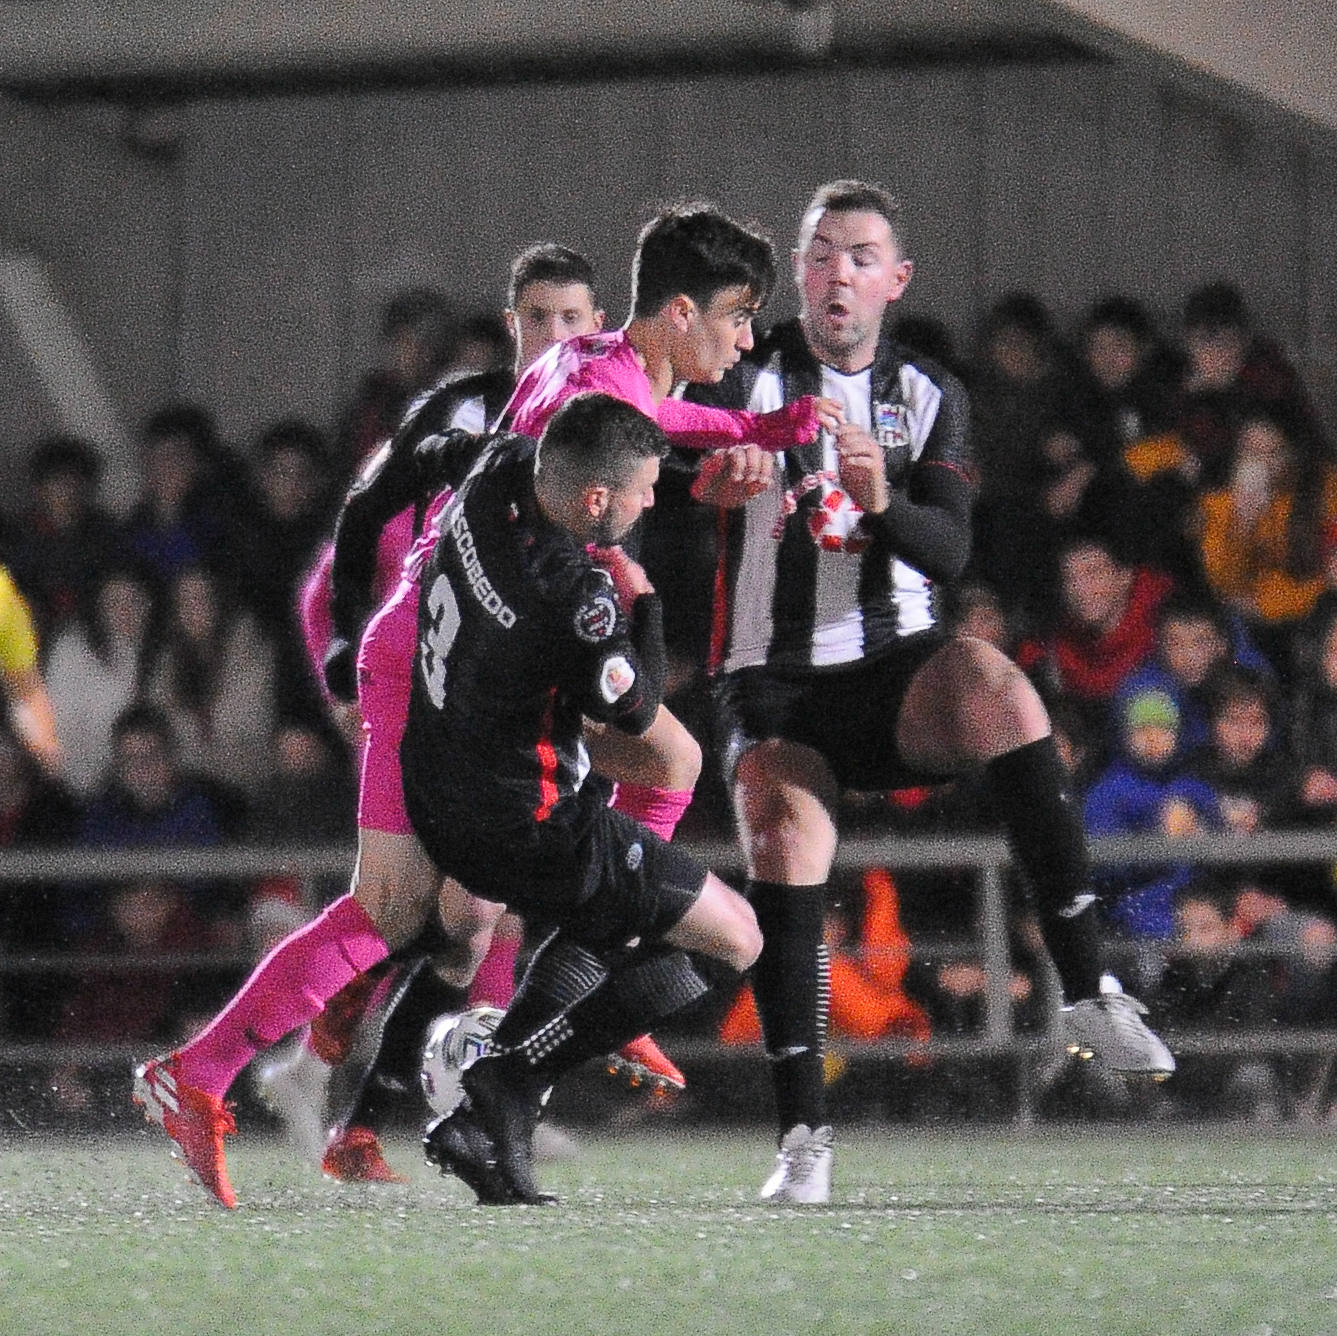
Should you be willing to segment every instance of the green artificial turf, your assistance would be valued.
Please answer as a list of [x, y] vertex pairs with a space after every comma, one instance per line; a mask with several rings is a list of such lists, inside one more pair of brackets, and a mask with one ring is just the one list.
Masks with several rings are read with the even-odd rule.
[[413, 1180], [403, 1187], [333, 1185], [294, 1162], [281, 1142], [246, 1135], [230, 1153], [240, 1210], [216, 1208], [170, 1159], [160, 1132], [85, 1140], [21, 1138], [0, 1145], [0, 1332], [4, 1336], [276, 1333], [311, 1336], [689, 1333], [693, 1336], [893, 1336], [941, 1333], [1057, 1333], [1314, 1336], [1337, 1332], [1337, 1140], [1234, 1129], [1062, 1131], [1032, 1133], [862, 1131], [840, 1139], [833, 1204], [826, 1208], [772, 1209], [754, 1199], [773, 1152], [762, 1131], [670, 1131], [600, 1140], [583, 1133], [577, 1158], [539, 1168], [542, 1185], [563, 1194], [560, 1207], [478, 1208], [465, 1188], [424, 1165], [411, 1141], [392, 1142], [389, 1155]]

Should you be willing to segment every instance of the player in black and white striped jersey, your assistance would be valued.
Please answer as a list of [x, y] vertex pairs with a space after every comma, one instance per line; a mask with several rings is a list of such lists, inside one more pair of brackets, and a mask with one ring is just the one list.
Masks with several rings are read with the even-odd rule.
[[877, 186], [841, 180], [819, 188], [805, 212], [794, 256], [801, 315], [777, 327], [725, 381], [718, 403], [768, 411], [802, 394], [819, 394], [843, 404], [844, 423], [811, 445], [777, 455], [773, 486], [747, 500], [724, 477], [703, 469], [695, 494], [725, 508], [713, 663], [717, 670], [720, 737], [751, 877], [749, 892], [765, 942], [752, 976], [776, 1089], [781, 1153], [762, 1196], [804, 1204], [829, 1200], [832, 1146], [822, 1089], [827, 987], [822, 942], [824, 890], [836, 847], [833, 805], [842, 788], [887, 789], [984, 768], [1018, 860], [1033, 888], [1045, 935], [1066, 990], [1070, 1038], [1120, 1070], [1167, 1072], [1174, 1060], [1122, 991], [1103, 995], [1084, 837], [1042, 702], [1023, 673], [997, 649], [975, 638], [948, 635], [936, 618], [934, 586], [958, 578], [969, 556], [972, 488], [966, 391], [949, 373], [890, 341], [882, 317], [912, 279], [895, 201]]

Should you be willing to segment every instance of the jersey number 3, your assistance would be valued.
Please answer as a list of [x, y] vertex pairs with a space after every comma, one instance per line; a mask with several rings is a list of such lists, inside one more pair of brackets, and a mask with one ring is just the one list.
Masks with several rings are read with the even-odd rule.
[[460, 623], [458, 605], [447, 575], [441, 574], [435, 580], [428, 595], [427, 606], [432, 621], [421, 639], [420, 656], [425, 687], [434, 706], [439, 710], [444, 702], [447, 672], [447, 656]]

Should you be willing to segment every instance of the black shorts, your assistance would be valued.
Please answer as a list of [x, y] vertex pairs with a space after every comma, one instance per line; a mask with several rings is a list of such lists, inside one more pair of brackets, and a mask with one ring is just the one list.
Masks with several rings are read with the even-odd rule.
[[904, 638], [878, 656], [831, 667], [796, 669], [762, 666], [739, 669], [722, 677], [715, 690], [716, 739], [727, 783], [731, 785], [738, 760], [753, 744], [770, 739], [784, 739], [816, 750], [826, 761], [842, 789], [882, 790], [945, 779], [910, 766], [899, 754], [895, 739], [897, 722], [906, 691], [917, 670], [945, 643], [946, 634], [937, 627]]
[[700, 896], [707, 870], [678, 846], [669, 844], [628, 816], [607, 806], [597, 786], [563, 803], [547, 821], [518, 825], [503, 820], [489, 821], [487, 811], [424, 800], [406, 780], [405, 793], [409, 815], [419, 839], [439, 869], [477, 896], [504, 904], [540, 932], [561, 926], [574, 939], [594, 949], [616, 947], [638, 937], [652, 942], [673, 927]]

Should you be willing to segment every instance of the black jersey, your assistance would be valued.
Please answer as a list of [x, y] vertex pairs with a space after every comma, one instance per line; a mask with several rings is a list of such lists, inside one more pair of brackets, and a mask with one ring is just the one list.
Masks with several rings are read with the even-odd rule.
[[933, 581], [957, 576], [969, 552], [970, 467], [966, 391], [951, 375], [883, 338], [871, 368], [847, 377], [817, 363], [796, 320], [778, 325], [710, 397], [731, 406], [768, 412], [805, 394], [822, 394], [842, 400], [848, 417], [883, 443], [893, 503], [884, 516], [864, 516], [841, 488], [834, 445], [826, 432], [811, 444], [778, 455], [779, 484], [724, 516], [712, 664], [728, 670], [763, 664], [799, 669], [849, 663], [881, 653], [899, 640], [936, 624]]
[[662, 696], [664, 666], [660, 606], [653, 594], [638, 598], [629, 618], [619, 609], [610, 578], [575, 538], [542, 515], [533, 492], [534, 441], [511, 435], [477, 438], [457, 433], [422, 443], [419, 467], [432, 455], [434, 481], [453, 490], [439, 521], [440, 537], [423, 574], [411, 702], [401, 758], [406, 786], [471, 829], [513, 830], [562, 817], [565, 803], [579, 792], [590, 767], [581, 738], [584, 716], [640, 733], [651, 723]]
[[334, 636], [354, 647], [375, 607], [374, 588], [378, 546], [383, 530], [392, 517], [410, 506], [416, 507], [414, 533], [420, 532], [424, 510], [433, 493], [424, 491], [424, 484], [415, 454], [422, 441], [456, 428], [481, 433], [505, 404], [514, 390], [514, 378], [509, 370], [492, 370], [452, 380], [418, 397], [408, 408], [402, 423], [391, 440], [371, 457], [346, 497], [337, 522], [331, 578], [331, 619]]

